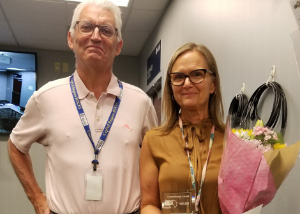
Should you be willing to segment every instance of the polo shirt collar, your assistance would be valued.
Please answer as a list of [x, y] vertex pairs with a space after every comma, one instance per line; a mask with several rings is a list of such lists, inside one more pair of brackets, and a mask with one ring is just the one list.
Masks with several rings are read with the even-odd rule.
[[[79, 99], [83, 99], [84, 98], [90, 93], [91, 93], [86, 87], [85, 85], [80, 78], [76, 70], [74, 73], [74, 80], [76, 85], [76, 89], [78, 94]], [[121, 90], [119, 86], [117, 77], [116, 77], [113, 73], [109, 84], [106, 91], [107, 94], [111, 94], [112, 95], [117, 96], [120, 94], [120, 90]]]

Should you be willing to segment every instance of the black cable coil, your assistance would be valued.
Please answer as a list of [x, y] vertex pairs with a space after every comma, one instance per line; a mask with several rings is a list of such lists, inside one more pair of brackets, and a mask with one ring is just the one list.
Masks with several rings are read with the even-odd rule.
[[287, 104], [285, 95], [283, 90], [281, 86], [277, 82], [271, 81], [273, 82], [269, 82], [265, 83], [258, 88], [253, 94], [249, 100], [247, 104], [247, 105], [243, 111], [241, 118], [242, 118], [240, 124], [241, 127], [247, 128], [249, 119], [252, 121], [256, 120], [261, 119], [259, 115], [258, 114], [257, 109], [261, 96], [266, 90], [271, 89], [273, 90], [274, 94], [274, 100], [272, 110], [269, 118], [265, 126], [269, 128], [274, 129], [278, 121], [280, 116], [280, 111], [281, 113], [281, 121], [282, 119], [281, 128], [281, 132], [283, 136], [285, 131], [287, 120]]
[[244, 109], [246, 108], [248, 101], [248, 97], [243, 93], [239, 93], [233, 98], [230, 104], [229, 110], [228, 113], [230, 116], [231, 124], [231, 128], [237, 128], [240, 124], [240, 123]]

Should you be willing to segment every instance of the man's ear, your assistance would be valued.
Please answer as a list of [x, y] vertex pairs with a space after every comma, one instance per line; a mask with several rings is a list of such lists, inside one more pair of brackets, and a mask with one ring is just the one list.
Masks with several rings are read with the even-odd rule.
[[118, 56], [121, 52], [121, 51], [123, 44], [123, 40], [120, 40], [117, 45], [116, 50], [116, 56]]
[[67, 38], [68, 44], [68, 45], [72, 51], [73, 49], [73, 39], [71, 35], [71, 33], [69, 30]]

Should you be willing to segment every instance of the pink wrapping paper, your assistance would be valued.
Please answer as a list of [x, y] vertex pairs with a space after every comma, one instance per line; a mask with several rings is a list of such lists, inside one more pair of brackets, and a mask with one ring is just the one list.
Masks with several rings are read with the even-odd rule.
[[263, 154], [258, 150], [245, 142], [234, 134], [229, 127], [227, 129], [223, 155], [218, 180], [218, 191], [220, 204], [223, 214], [240, 214], [256, 207], [262, 204], [264, 206], [271, 202], [275, 195], [277, 190], [293, 166], [298, 156], [300, 145], [300, 141], [291, 146], [278, 150], [269, 151]]
[[[224, 151], [218, 179], [219, 186], [218, 188], [220, 205], [224, 214], [240, 214], [261, 204], [260, 200], [256, 201], [256, 193], [264, 189], [263, 193], [270, 191], [272, 193], [267, 195], [271, 201], [275, 194], [275, 188], [274, 183], [265, 186], [267, 182], [262, 183], [259, 178], [261, 175], [264, 181], [266, 175], [271, 177], [268, 165], [264, 159], [262, 153], [244, 142], [228, 129], [227, 138], [227, 143]], [[255, 186], [252, 184], [257, 184], [258, 183], [260, 184]]]

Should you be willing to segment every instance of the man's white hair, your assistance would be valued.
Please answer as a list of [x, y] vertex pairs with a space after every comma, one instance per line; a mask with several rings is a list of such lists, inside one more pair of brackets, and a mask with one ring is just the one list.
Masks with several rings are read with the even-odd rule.
[[74, 10], [74, 11], [70, 27], [69, 32], [70, 32], [72, 37], [74, 36], [74, 29], [77, 21], [79, 21], [79, 18], [83, 8], [88, 5], [96, 5], [101, 7], [104, 9], [108, 10], [113, 13], [115, 19], [115, 23], [117, 30], [117, 38], [119, 42], [122, 38], [121, 30], [122, 26], [121, 11], [119, 7], [114, 4], [110, 1], [106, 0], [86, 0], [77, 5], [77, 6]]

